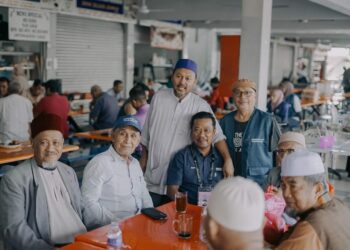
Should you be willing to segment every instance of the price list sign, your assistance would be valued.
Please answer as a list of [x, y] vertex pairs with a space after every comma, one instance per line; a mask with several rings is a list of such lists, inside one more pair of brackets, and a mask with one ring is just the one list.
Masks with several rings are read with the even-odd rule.
[[47, 12], [41, 12], [29, 10], [17, 9], [13, 8], [9, 8], [9, 39], [12, 40], [37, 41], [41, 41], [45, 42], [50, 40], [50, 14]]

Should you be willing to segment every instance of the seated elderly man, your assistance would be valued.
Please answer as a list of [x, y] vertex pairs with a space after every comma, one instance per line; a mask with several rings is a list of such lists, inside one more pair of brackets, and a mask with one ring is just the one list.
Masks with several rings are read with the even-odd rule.
[[350, 245], [350, 209], [338, 199], [332, 197], [329, 192], [329, 187], [327, 184], [327, 178], [323, 164], [319, 155], [305, 150], [299, 150], [285, 157], [282, 163], [282, 169], [281, 171], [283, 195], [288, 208], [293, 209], [300, 218], [297, 224], [287, 232], [288, 236], [280, 243], [277, 249], [330, 249], [339, 250], [348, 249]]
[[257, 184], [250, 180], [239, 177], [233, 177], [221, 181], [214, 189], [210, 197], [207, 211], [208, 213], [204, 223], [206, 236], [211, 246], [216, 250], [255, 249], [263, 249], [263, 234], [262, 229], [264, 217], [264, 197], [263, 192]]
[[112, 221], [117, 221], [136, 214], [143, 208], [152, 207], [153, 205], [143, 177], [143, 173], [137, 160], [131, 156], [140, 141], [141, 126], [138, 120], [131, 116], [126, 116], [118, 119], [112, 134], [112, 144], [108, 150], [96, 156], [89, 162], [84, 171], [82, 190], [84, 209], [84, 219], [86, 216], [86, 222], [89, 229], [108, 224]]
[[78, 181], [74, 170], [66, 165], [58, 161], [62, 153], [63, 145], [63, 129], [61, 125], [60, 117], [52, 114], [42, 114], [33, 120], [31, 127], [33, 141], [34, 158], [25, 161], [11, 170], [4, 176], [0, 182], [0, 232], [4, 245], [4, 249], [18, 249], [39, 250], [52, 249], [56, 246], [69, 243], [73, 241], [74, 235], [87, 231], [82, 221], [81, 204], [81, 198]]
[[281, 179], [280, 175], [281, 171], [281, 165], [282, 161], [286, 155], [290, 154], [296, 150], [299, 149], [305, 149], [306, 147], [305, 138], [303, 134], [295, 132], [287, 132], [283, 134], [282, 134], [278, 143], [278, 146], [276, 152], [276, 167], [270, 170], [267, 179], [267, 186], [271, 185], [276, 188], [280, 188], [281, 183]]
[[180, 150], [173, 158], [169, 165], [167, 179], [167, 195], [173, 200], [176, 192], [181, 191], [187, 191], [189, 203], [197, 205], [206, 205], [208, 196], [215, 185], [224, 177], [222, 169], [223, 161], [213, 144], [213, 140], [216, 130], [216, 121], [212, 114], [208, 112], [199, 112], [192, 116], [190, 123], [192, 141], [193, 143]]

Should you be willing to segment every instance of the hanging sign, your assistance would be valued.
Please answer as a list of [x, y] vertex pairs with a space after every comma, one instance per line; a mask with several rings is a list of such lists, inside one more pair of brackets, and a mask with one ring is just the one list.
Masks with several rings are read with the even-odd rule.
[[123, 14], [124, 12], [124, 6], [121, 0], [77, 0], [77, 7], [107, 12], [115, 13], [119, 14]]
[[151, 47], [155, 47], [160, 48], [175, 50], [182, 50], [183, 48], [183, 44], [184, 32], [180, 30], [164, 27], [156, 27], [152, 26], [151, 29]]
[[12, 40], [38, 41], [50, 41], [50, 14], [47, 12], [41, 12], [29, 10], [19, 9], [13, 8], [9, 8], [9, 39]]

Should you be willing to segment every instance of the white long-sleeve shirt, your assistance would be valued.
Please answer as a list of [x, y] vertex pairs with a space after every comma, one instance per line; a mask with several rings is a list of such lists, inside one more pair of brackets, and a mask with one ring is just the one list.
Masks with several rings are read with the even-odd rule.
[[26, 98], [17, 94], [12, 94], [6, 97], [0, 98], [0, 142], [5, 142], [14, 140], [25, 141], [30, 140], [29, 126], [33, 119], [33, 107], [30, 101]]
[[108, 150], [96, 156], [89, 162], [84, 171], [82, 189], [82, 193], [84, 212], [84, 216], [88, 228], [92, 228], [108, 224], [112, 221], [119, 220], [132, 216], [139, 212], [141, 208], [154, 207], [144, 180], [142, 171], [138, 161], [131, 156], [128, 161], [124, 160], [115, 150], [112, 145]]
[[[168, 166], [175, 153], [187, 145], [191, 143], [191, 138], [190, 121], [193, 115], [201, 111], [213, 113], [208, 103], [196, 94], [190, 93], [180, 101], [174, 94], [174, 89], [165, 89], [157, 92], [153, 98], [147, 116], [142, 133], [141, 143], [148, 148], [148, 157], [147, 166], [145, 174], [145, 180], [149, 191], [160, 194], [166, 194], [166, 183]], [[214, 139], [214, 143], [226, 139], [219, 125], [216, 121], [216, 133]]]

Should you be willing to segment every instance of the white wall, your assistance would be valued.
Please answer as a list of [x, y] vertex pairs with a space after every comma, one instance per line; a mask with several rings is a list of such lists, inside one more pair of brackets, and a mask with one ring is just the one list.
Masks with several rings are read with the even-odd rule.
[[270, 77], [269, 79], [270, 85], [275, 86], [279, 84], [282, 79], [282, 78], [291, 76], [293, 72], [294, 62], [294, 46], [284, 44], [280, 44], [278, 43], [274, 45], [272, 42], [270, 57]]
[[198, 73], [199, 81], [208, 81], [211, 77], [215, 76], [219, 76], [218, 72], [219, 68], [219, 64], [217, 58], [218, 49], [217, 38], [217, 33], [212, 29], [207, 29], [199, 28], [201, 29], [189, 28], [185, 28], [185, 41], [187, 48], [187, 52], [188, 58], [193, 60], [197, 62], [198, 66]]

